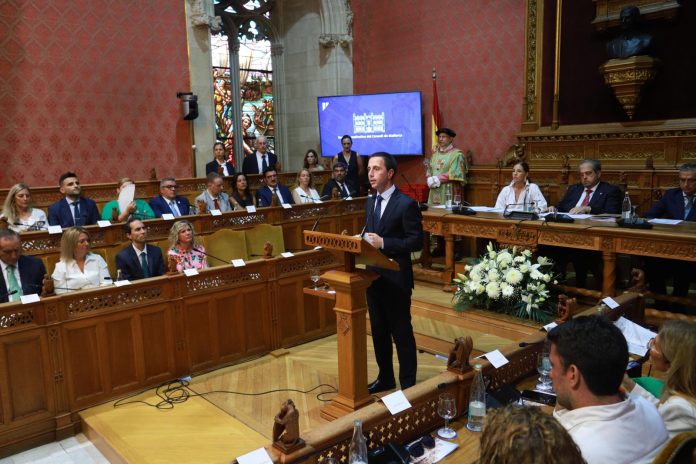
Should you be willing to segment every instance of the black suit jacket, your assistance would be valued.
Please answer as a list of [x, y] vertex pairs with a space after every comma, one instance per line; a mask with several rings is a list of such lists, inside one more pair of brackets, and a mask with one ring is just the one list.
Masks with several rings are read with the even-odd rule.
[[[35, 294], [42, 294], [43, 281], [46, 271], [45, 267], [41, 259], [30, 256], [24, 256], [20, 255], [17, 264], [19, 271], [22, 289], [24, 295]], [[9, 298], [7, 294], [8, 290], [5, 273], [0, 271], [0, 303], [8, 302]]]
[[[247, 175], [252, 174], [262, 174], [259, 170], [256, 156], [257, 152], [255, 151], [244, 158], [242, 168], [242, 172]], [[268, 156], [268, 166], [274, 168], [277, 162], [277, 157], [274, 153], [266, 151], [266, 153]]]
[[[682, 190], [679, 188], [674, 188], [666, 191], [662, 197], [649, 211], [645, 213], [645, 217], [650, 218], [656, 218], [677, 219], [684, 220], [684, 198]], [[691, 209], [686, 221], [696, 221], [696, 204]]]
[[[591, 214], [621, 214], [622, 194], [619, 188], [606, 182], [600, 181], [588, 204], [591, 208]], [[582, 184], [576, 184], [569, 187], [565, 195], [556, 207], [559, 212], [569, 212], [577, 204], [585, 189]]]
[[[144, 279], [143, 271], [137, 255], [131, 244], [116, 254], [116, 263], [117, 269], [121, 270], [121, 275], [123, 279], [130, 280]], [[152, 245], [146, 244], [146, 249], [148, 266], [150, 273], [150, 277], [163, 276], [166, 270], [162, 255], [160, 248]]]
[[[161, 195], [155, 197], [150, 200], [149, 204], [155, 214], [155, 217], [160, 218], [164, 214], [173, 214], [169, 205]], [[188, 199], [184, 197], [176, 195], [175, 201], [180, 212], [182, 216], [190, 215], [189, 204]]]
[[[66, 228], [75, 226], [71, 209], [73, 208], [64, 198], [49, 206], [48, 211], [48, 221], [49, 225], [59, 225], [63, 228]], [[79, 205], [80, 213], [82, 220], [82, 225], [95, 225], [100, 218], [98, 209], [95, 202], [88, 198], [80, 197], [78, 201]]]
[[[206, 164], [206, 175], [210, 174], [211, 173], [217, 173], [219, 164], [214, 158], [214, 160]], [[233, 165], [229, 162], [225, 162], [229, 175], [231, 176], [235, 174], [235, 170]]]
[[[263, 186], [263, 187], [257, 190], [256, 194], [257, 202], [256, 202], [258, 207], [267, 207], [271, 205], [272, 201], [273, 194], [271, 189], [267, 186]], [[295, 204], [294, 198], [288, 188], [282, 185], [278, 184], [277, 188], [280, 192], [281, 195], [287, 204]]]
[[400, 271], [395, 271], [369, 266], [368, 268], [410, 293], [414, 283], [411, 258], [411, 252], [422, 250], [423, 242], [422, 215], [416, 202], [396, 188], [389, 200], [376, 229], [373, 223], [373, 212], [376, 200], [376, 195], [372, 195], [367, 201], [366, 210], [366, 223], [365, 232], [375, 233], [383, 238], [384, 246], [380, 251], [386, 256], [395, 260], [400, 265]]
[[349, 186], [344, 180], [344, 185], [347, 192], [348, 190], [348, 195], [343, 191], [338, 184], [335, 179], [330, 179], [324, 186], [322, 192], [322, 197], [328, 197], [328, 199], [331, 199], [332, 192], [333, 188], [337, 188], [340, 194], [340, 198], [346, 198], [349, 196], [353, 197], [357, 195], [357, 191], [351, 191]]

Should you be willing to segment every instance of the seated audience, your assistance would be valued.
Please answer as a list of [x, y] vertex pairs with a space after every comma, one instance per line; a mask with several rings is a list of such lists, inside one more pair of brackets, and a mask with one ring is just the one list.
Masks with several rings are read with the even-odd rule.
[[624, 386], [631, 394], [641, 396], [655, 405], [660, 413], [671, 438], [682, 432], [696, 430], [696, 360], [694, 356], [696, 352], [696, 323], [688, 321], [676, 320], [667, 320], [661, 328], [658, 335], [651, 341], [649, 354], [651, 363], [656, 370], [666, 373], [665, 378], [665, 384], [659, 399], [654, 396], [627, 376], [624, 377]]
[[168, 257], [172, 257], [176, 259], [177, 263], [177, 271], [181, 272], [187, 269], [204, 269], [208, 267], [204, 247], [197, 243], [192, 225], [189, 221], [181, 220], [174, 223], [170, 230], [169, 239], [171, 246], [168, 252]]
[[6, 218], [8, 223], [9, 228], [17, 232], [29, 230], [39, 230], [43, 229], [47, 222], [47, 217], [43, 210], [33, 207], [31, 197], [31, 193], [29, 187], [23, 183], [18, 183], [11, 187], [5, 200], [2, 212], [0, 216]]
[[[204, 202], [208, 211], [213, 210], [218, 210], [222, 212], [230, 211], [233, 209], [228, 196], [224, 191], [224, 181], [222, 176], [216, 173], [210, 173], [207, 177], [207, 189], [195, 198], [196, 205], [200, 201]], [[199, 214], [203, 212], [200, 210]]]
[[292, 196], [296, 204], [309, 203], [313, 203], [320, 200], [319, 194], [313, 187], [313, 178], [309, 169], [303, 168], [298, 173], [296, 181], [296, 188], [292, 191]]
[[479, 463], [512, 464], [585, 464], [579, 449], [566, 430], [550, 415], [536, 407], [522, 407], [515, 405], [508, 405], [502, 408], [494, 409], [488, 411], [481, 437]]
[[271, 167], [264, 172], [264, 179], [265, 185], [256, 191], [257, 203], [258, 207], [267, 207], [272, 205], [273, 197], [276, 197], [279, 205], [285, 203], [290, 204], [294, 204], [294, 200], [288, 188], [283, 185], [279, 184], [276, 169]]
[[230, 196], [230, 201], [235, 210], [241, 210], [249, 206], [255, 206], [256, 203], [255, 198], [251, 193], [248, 182], [247, 177], [244, 173], [237, 173], [234, 177], [232, 182], [233, 188], [232, 194]]
[[165, 264], [159, 247], [147, 244], [147, 227], [138, 219], [130, 219], [122, 226], [126, 236], [131, 242], [131, 245], [121, 250], [116, 256], [116, 264], [117, 268], [121, 273], [121, 278], [125, 280], [135, 280], [163, 275], [166, 271]]
[[[563, 198], [555, 207], [549, 206], [548, 212], [561, 212], [573, 214], [617, 214], [621, 213], [622, 195], [619, 188], [600, 180], [601, 176], [601, 163], [597, 160], [583, 160], [579, 166], [580, 183], [570, 186]], [[581, 250], [572, 250], [566, 249], [561, 252], [554, 252], [550, 253], [560, 273], [565, 275], [565, 268], [569, 261], [573, 263], [576, 275], [576, 287], [587, 287], [587, 273], [590, 268], [597, 279], [601, 276], [602, 264], [600, 254]]]
[[[113, 217], [113, 211], [116, 211], [118, 222], [123, 222], [132, 217], [143, 220], [155, 218], [155, 215], [147, 202], [141, 199], [134, 199], [125, 211], [121, 212], [118, 200], [112, 200], [105, 204], [102, 210], [101, 219], [111, 221]], [[125, 186], [135, 184], [129, 177], [120, 178], [116, 191], [117, 197]]]
[[151, 199], [149, 203], [156, 217], [162, 217], [163, 214], [171, 214], [176, 217], [190, 215], [190, 206], [187, 198], [175, 194], [178, 187], [175, 179], [171, 177], [167, 177], [160, 180], [160, 195]]
[[21, 251], [21, 241], [18, 233], [9, 229], [0, 229], [0, 266], [1, 270], [0, 281], [0, 303], [5, 303], [9, 301], [19, 301], [22, 295], [42, 294], [43, 282], [46, 270], [41, 259], [31, 256], [22, 256]]
[[338, 162], [343, 164], [346, 172], [344, 178], [351, 196], [356, 196], [360, 195], [361, 183], [365, 183], [366, 177], [365, 161], [357, 152], [352, 150], [353, 141], [351, 135], [343, 135], [341, 141], [342, 151], [336, 154], [331, 161], [334, 168]]
[[231, 162], [226, 160], [225, 146], [222, 142], [218, 141], [214, 144], [214, 160], [206, 164], [206, 175], [212, 173], [216, 173], [222, 176], [233, 176], [235, 173], [235, 169]]
[[495, 208], [507, 208], [508, 212], [514, 210], [521, 211], [529, 211], [536, 209], [543, 212], [547, 207], [547, 203], [542, 193], [537, 185], [529, 182], [529, 165], [525, 162], [518, 162], [513, 166], [512, 175], [512, 182], [507, 186], [502, 189], [497, 199]]
[[642, 397], [633, 395], [625, 396], [619, 391], [628, 361], [628, 349], [626, 340], [619, 329], [603, 316], [579, 316], [552, 329], [547, 336], [550, 343], [551, 378], [557, 397], [557, 405], [553, 414], [566, 429], [580, 449], [584, 458], [589, 464], [622, 463], [629, 464], [650, 463], [668, 440], [668, 434], [663, 421], [656, 408]]
[[59, 294], [74, 290], [94, 288], [112, 284], [107, 264], [101, 256], [90, 251], [90, 236], [86, 229], [78, 226], [64, 231], [61, 240], [61, 256], [53, 272], [52, 277], [54, 284], [55, 292]]
[[324, 186], [322, 192], [322, 198], [333, 199], [333, 191], [336, 190], [340, 198], [352, 198], [352, 194], [346, 181], [346, 177], [347, 167], [345, 163], [341, 162], [336, 162], [333, 167], [333, 178], [328, 181]]
[[[683, 164], [679, 170], [679, 187], [667, 190], [659, 201], [644, 215], [648, 218], [655, 218], [678, 219], [688, 221], [696, 221], [696, 209], [693, 204], [696, 197], [696, 163]], [[692, 262], [655, 258], [644, 258], [646, 279], [652, 292], [667, 294], [666, 280], [673, 277], [673, 296], [687, 297], [690, 285], [696, 278], [696, 265]], [[677, 304], [668, 305], [659, 301], [655, 304], [659, 308], [696, 315], [696, 310]]]
[[243, 161], [242, 170], [244, 174], [261, 174], [268, 168], [275, 168], [277, 163], [277, 157], [274, 153], [267, 151], [268, 143], [265, 136], [258, 136], [255, 141], [255, 147], [256, 149], [253, 154], [246, 155]]
[[324, 169], [323, 165], [321, 164], [320, 159], [317, 153], [314, 149], [309, 149], [306, 153], [303, 162], [303, 167], [311, 172], [318, 171], [323, 171]]
[[96, 224], [99, 219], [99, 212], [96, 204], [93, 200], [80, 196], [81, 190], [81, 185], [75, 173], [71, 172], [66, 172], [60, 176], [59, 182], [60, 192], [66, 197], [49, 206], [48, 211], [48, 221], [50, 225], [59, 225], [63, 228]]

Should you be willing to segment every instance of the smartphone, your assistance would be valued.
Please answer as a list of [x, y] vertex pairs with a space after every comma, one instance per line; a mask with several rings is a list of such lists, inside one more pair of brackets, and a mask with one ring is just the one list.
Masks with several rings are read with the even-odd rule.
[[556, 402], [556, 395], [552, 394], [529, 390], [524, 390], [521, 395], [523, 399], [551, 406], [555, 406]]

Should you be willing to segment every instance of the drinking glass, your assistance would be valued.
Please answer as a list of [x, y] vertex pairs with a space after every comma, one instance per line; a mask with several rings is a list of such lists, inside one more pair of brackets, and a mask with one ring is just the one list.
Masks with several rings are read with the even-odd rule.
[[551, 380], [549, 376], [551, 369], [551, 364], [550, 359], [548, 353], [539, 353], [537, 360], [537, 370], [541, 375], [539, 379], [541, 381], [535, 386], [536, 390], [544, 392], [549, 392], [554, 390], [550, 384]]
[[461, 204], [461, 194], [458, 193], [453, 196], [453, 202], [455, 209], [459, 209], [459, 208]]
[[320, 279], [320, 274], [321, 276], [320, 270], [317, 268], [312, 268], [310, 271], [310, 278], [314, 284], [314, 290], [319, 290], [318, 283]]
[[637, 215], [636, 210], [637, 212], [638, 205], [632, 205], [631, 208], [631, 223], [635, 223], [637, 219]]
[[445, 423], [444, 427], [439, 429], [437, 433], [441, 438], [452, 439], [457, 436], [457, 432], [453, 429], [449, 427], [449, 421], [456, 416], [456, 400], [453, 394], [448, 393], [444, 393], [439, 395], [437, 411], [438, 415], [444, 419]]

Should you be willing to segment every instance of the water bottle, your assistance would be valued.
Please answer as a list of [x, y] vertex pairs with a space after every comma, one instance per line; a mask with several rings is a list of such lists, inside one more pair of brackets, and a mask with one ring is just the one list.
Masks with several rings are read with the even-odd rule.
[[444, 186], [445, 194], [445, 203], [446, 209], [451, 210], [452, 208], [452, 184], [447, 182]]
[[626, 223], [630, 223], [632, 218], [631, 219], [632, 206], [628, 191], [627, 191], [623, 200], [622, 207], [622, 220]]
[[368, 461], [367, 456], [367, 449], [366, 440], [362, 433], [362, 424], [361, 420], [354, 420], [354, 430], [349, 449], [349, 453], [348, 464], [367, 464]]
[[474, 432], [481, 432], [486, 412], [485, 395], [485, 387], [483, 379], [481, 364], [475, 364], [474, 369], [475, 373], [470, 392], [468, 414], [467, 429]]

